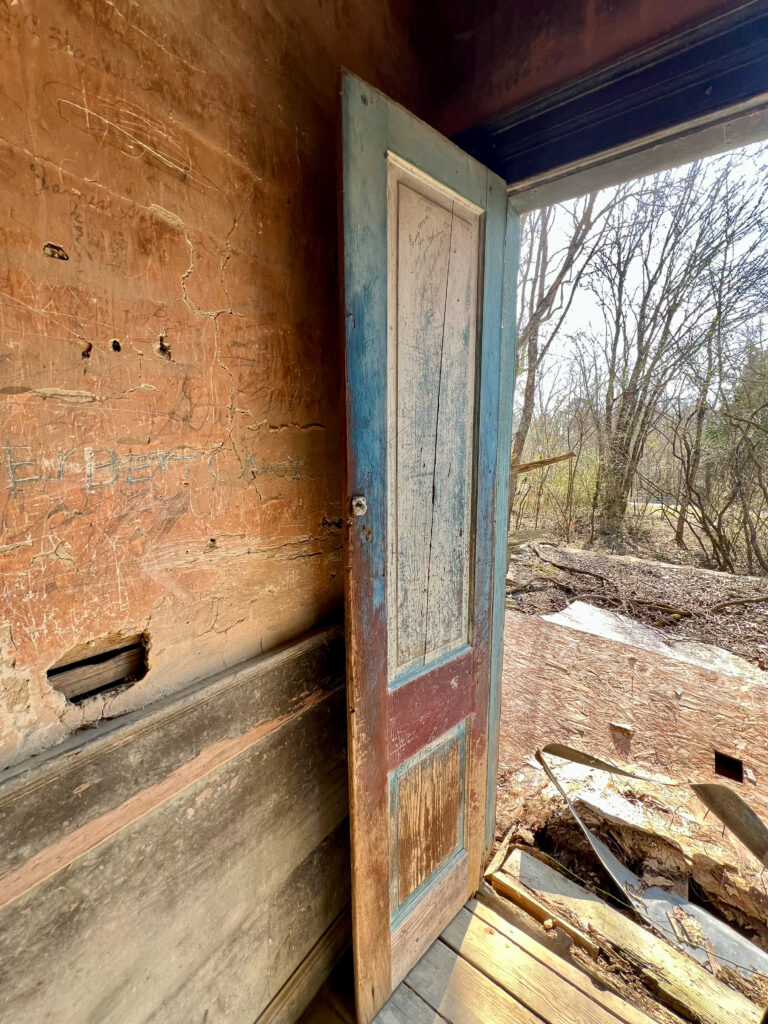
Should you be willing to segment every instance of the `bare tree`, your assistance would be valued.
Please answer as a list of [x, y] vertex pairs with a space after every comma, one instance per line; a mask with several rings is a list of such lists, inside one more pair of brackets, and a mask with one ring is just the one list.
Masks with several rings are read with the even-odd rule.
[[630, 490], [645, 444], [674, 388], [679, 386], [687, 369], [700, 366], [704, 352], [705, 371], [699, 374], [698, 419], [702, 419], [712, 378], [718, 338], [753, 314], [754, 302], [761, 298], [768, 267], [765, 171], [758, 182], [744, 182], [735, 157], [729, 156], [713, 164], [700, 162], [646, 179], [612, 208], [584, 278], [599, 307], [601, 327], [581, 337], [580, 364], [599, 403], [595, 410], [600, 426], [600, 461], [595, 498], [598, 533], [611, 540], [621, 535]]
[[515, 362], [516, 380], [524, 373], [524, 382], [512, 447], [512, 469], [509, 500], [510, 524], [518, 479], [513, 465], [520, 460], [525, 447], [534, 413], [540, 369], [567, 317], [584, 274], [600, 242], [602, 226], [609, 212], [618, 200], [617, 194], [599, 202], [599, 193], [591, 193], [581, 199], [558, 206], [552, 206], [524, 215], [522, 226], [520, 271], [518, 281], [517, 349]]
[[566, 537], [587, 531], [613, 542], [627, 529], [630, 498], [634, 524], [643, 516], [668, 521], [678, 546], [713, 566], [731, 571], [768, 571], [768, 387], [760, 384], [768, 375], [761, 321], [768, 313], [768, 175], [763, 147], [700, 162], [528, 216], [524, 226], [520, 280], [518, 369], [522, 393], [512, 454], [514, 462], [576, 450], [576, 458], [528, 473], [516, 495], [514, 481], [510, 497], [511, 526], [549, 525]]

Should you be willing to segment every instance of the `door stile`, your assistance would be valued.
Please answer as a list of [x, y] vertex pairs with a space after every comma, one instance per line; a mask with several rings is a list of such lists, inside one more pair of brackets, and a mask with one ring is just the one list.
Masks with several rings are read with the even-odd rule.
[[387, 530], [372, 529], [366, 516], [352, 516], [351, 499], [363, 495], [370, 509], [386, 507], [387, 407], [378, 399], [387, 386], [387, 349], [374, 342], [387, 327], [387, 277], [379, 272], [387, 259], [387, 173], [388, 103], [379, 93], [350, 76], [344, 76], [342, 90], [343, 120], [343, 210], [345, 323], [346, 429], [348, 440], [345, 464], [345, 613], [347, 644], [347, 706], [352, 874], [353, 946], [358, 1017], [368, 1022], [391, 992], [391, 953], [389, 931], [381, 926], [390, 916], [389, 893], [387, 659], [379, 654], [387, 649], [386, 573]]
[[506, 206], [505, 243], [504, 248], [498, 418], [498, 443], [495, 500], [493, 605], [493, 620], [491, 634], [491, 655], [488, 734], [489, 738], [486, 811], [485, 860], [490, 856], [495, 836], [495, 828], [504, 632], [506, 609], [506, 580], [508, 561], [508, 539], [509, 521], [508, 508], [510, 484], [510, 456], [513, 432], [513, 413], [517, 335], [517, 287], [520, 241], [520, 215], [509, 197]]
[[[478, 438], [479, 452], [475, 490], [475, 551], [493, 553], [496, 532], [495, 505], [498, 466], [501, 341], [501, 319], [498, 298], [502, 293], [506, 197], [504, 189], [489, 175], [487, 191], [484, 244], [486, 253], [501, 253], [501, 259], [484, 260], [483, 295], [480, 347], [480, 400], [478, 404]], [[468, 847], [468, 898], [479, 888], [485, 861], [487, 797], [489, 782], [489, 724], [491, 720], [492, 668], [493, 587], [495, 575], [493, 557], [475, 559], [475, 633], [473, 639], [475, 685], [478, 689], [471, 732], [469, 763], [471, 767], [467, 823], [468, 832], [473, 838]]]

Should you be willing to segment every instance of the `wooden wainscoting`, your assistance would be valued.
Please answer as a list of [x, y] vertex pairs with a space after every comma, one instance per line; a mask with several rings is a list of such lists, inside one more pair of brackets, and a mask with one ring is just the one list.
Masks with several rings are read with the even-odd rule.
[[183, 693], [73, 739], [55, 751], [7, 774], [0, 788], [0, 1018], [1, 1024], [133, 1024], [162, 1020], [164, 1024], [188, 1024], [193, 1020], [252, 1024], [281, 991], [295, 1013], [311, 997], [348, 938], [349, 865], [343, 631], [337, 627], [304, 638]]

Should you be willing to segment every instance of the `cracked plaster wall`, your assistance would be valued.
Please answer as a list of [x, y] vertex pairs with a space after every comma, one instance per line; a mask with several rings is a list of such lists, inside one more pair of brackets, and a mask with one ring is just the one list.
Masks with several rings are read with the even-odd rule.
[[[199, 0], [0, 0], [0, 36], [7, 59], [0, 70], [4, 116], [0, 139], [0, 193], [4, 210], [0, 259], [0, 766], [55, 743], [89, 719], [126, 711], [292, 638], [341, 608], [341, 357], [337, 307], [336, 168], [338, 66], [345, 65], [417, 110], [422, 91], [407, 0], [264, 0], [210, 4]], [[143, 630], [151, 639], [148, 676], [107, 704], [99, 697], [75, 709], [48, 685], [45, 671], [72, 647], [95, 638]]]

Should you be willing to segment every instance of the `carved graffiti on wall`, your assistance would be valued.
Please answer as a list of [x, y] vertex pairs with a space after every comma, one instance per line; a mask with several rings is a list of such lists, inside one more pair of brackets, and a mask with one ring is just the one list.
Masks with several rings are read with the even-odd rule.
[[93, 491], [114, 486], [119, 483], [134, 485], [150, 483], [157, 479], [164, 482], [172, 470], [176, 470], [185, 481], [189, 479], [191, 465], [202, 465], [216, 484], [236, 484], [241, 481], [247, 482], [265, 476], [298, 480], [304, 476], [303, 461], [290, 459], [277, 463], [269, 463], [254, 451], [233, 459], [233, 453], [221, 448], [205, 451], [186, 447], [122, 455], [111, 449], [86, 446], [82, 448], [58, 449], [53, 457], [37, 455], [32, 447], [5, 442], [4, 447], [4, 463], [5, 487], [13, 494], [34, 484], [79, 480], [86, 490]]

